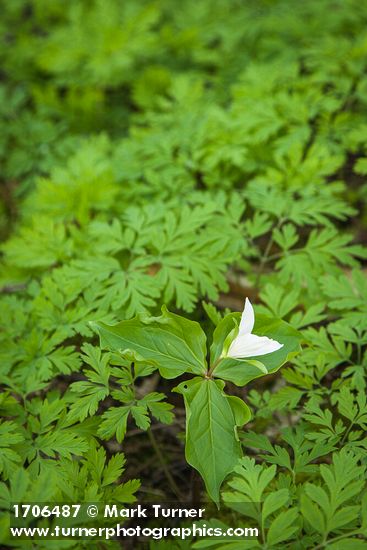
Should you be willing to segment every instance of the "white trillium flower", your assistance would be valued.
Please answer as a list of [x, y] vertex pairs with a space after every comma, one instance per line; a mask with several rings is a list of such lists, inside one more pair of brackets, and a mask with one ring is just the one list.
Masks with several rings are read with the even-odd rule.
[[242, 358], [259, 356], [274, 352], [283, 347], [283, 345], [277, 341], [264, 336], [258, 336], [252, 333], [255, 321], [253, 308], [248, 298], [246, 298], [244, 310], [241, 319], [238, 334], [231, 343], [226, 356], [239, 359]]

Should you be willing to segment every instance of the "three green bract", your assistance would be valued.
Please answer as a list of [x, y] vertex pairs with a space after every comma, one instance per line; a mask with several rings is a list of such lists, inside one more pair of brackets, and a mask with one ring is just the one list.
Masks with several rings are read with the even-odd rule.
[[224, 391], [226, 381], [242, 387], [255, 379], [275, 372], [300, 350], [300, 334], [284, 321], [257, 314], [253, 331], [255, 335], [271, 338], [283, 345], [279, 350], [258, 357], [234, 358], [222, 353], [229, 335], [241, 322], [241, 313], [230, 313], [219, 322], [214, 331], [209, 353], [209, 365], [207, 359], [207, 338], [200, 324], [173, 313], [163, 306], [161, 316], [151, 317], [141, 314], [112, 326], [98, 322], [93, 324], [100, 334], [101, 346], [119, 353], [134, 362], [145, 362], [155, 366], [163, 378], [172, 379], [185, 375], [192, 375], [173, 389], [184, 397], [186, 413], [186, 441], [185, 454], [187, 462], [198, 471], [204, 480], [207, 492], [215, 502], [219, 504], [219, 490], [224, 479], [232, 470], [243, 453], [236, 429], [251, 420], [251, 412], [243, 400]]

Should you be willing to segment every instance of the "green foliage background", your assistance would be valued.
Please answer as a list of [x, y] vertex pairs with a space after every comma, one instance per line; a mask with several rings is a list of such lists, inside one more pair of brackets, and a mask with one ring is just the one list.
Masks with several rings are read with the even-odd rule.
[[[181, 452], [182, 403], [146, 364], [134, 369], [129, 362], [100, 349], [88, 321], [116, 322], [144, 310], [156, 316], [163, 302], [172, 310], [202, 321], [207, 317], [201, 300], [239, 311], [246, 295], [256, 304], [256, 311], [285, 319], [304, 335], [303, 352], [277, 375], [232, 391], [253, 407], [254, 419], [241, 434], [245, 455], [225, 489], [224, 520], [262, 527], [260, 541], [249, 541], [247, 548], [328, 549], [366, 549], [366, 510], [362, 505], [365, 488], [367, 407], [366, 401], [367, 283], [363, 263], [366, 258], [367, 134], [367, 6], [358, 0], [256, 0], [180, 0], [76, 0], [3, 0], [1, 4], [0, 155], [1, 312], [0, 351], [0, 437], [0, 503], [4, 510], [12, 500], [128, 501], [157, 489], [136, 466], [133, 454], [124, 474], [126, 430], [148, 430], [152, 420], [180, 493], [190, 492], [179, 454], [169, 451], [166, 440], [168, 432]], [[153, 548], [180, 548], [180, 543], [152, 543]], [[215, 307], [204, 305], [212, 321], [218, 319]], [[63, 542], [64, 548], [82, 548], [84, 543]], [[1, 533], [7, 533], [7, 513], [2, 514]], [[145, 448], [150, 461], [156, 460], [152, 450]], [[37, 542], [39, 548], [50, 548], [50, 542]], [[215, 326], [207, 320], [208, 333]]]

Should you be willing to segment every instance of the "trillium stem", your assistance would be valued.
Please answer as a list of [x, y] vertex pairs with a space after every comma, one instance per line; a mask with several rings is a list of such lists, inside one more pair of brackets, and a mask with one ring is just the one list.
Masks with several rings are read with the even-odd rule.
[[217, 359], [210, 368], [206, 375], [206, 378], [212, 378], [213, 373], [215, 369], [218, 365], [222, 358], [221, 357]]

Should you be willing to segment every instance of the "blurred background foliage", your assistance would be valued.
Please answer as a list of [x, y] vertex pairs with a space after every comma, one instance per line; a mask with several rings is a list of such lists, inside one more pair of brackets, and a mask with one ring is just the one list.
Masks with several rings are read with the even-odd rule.
[[[144, 176], [159, 169], [160, 180], [168, 169], [178, 171], [165, 177], [176, 180], [175, 191], [204, 187], [239, 187], [261, 175], [272, 179], [277, 171], [277, 183], [303, 187], [304, 181], [316, 184], [337, 173], [347, 159], [363, 150], [366, 90], [366, 8], [354, 0], [309, 2], [217, 0], [202, 2], [187, 0], [178, 4], [173, 0], [126, 2], [113, 1], [7, 0], [2, 2], [1, 94], [2, 140], [1, 146], [2, 176], [5, 183], [14, 185], [20, 195], [31, 187], [39, 175], [49, 175], [52, 168], [64, 163], [89, 136], [104, 134], [111, 144], [113, 174], [119, 184], [140, 183]], [[295, 164], [302, 176], [295, 172]]]

